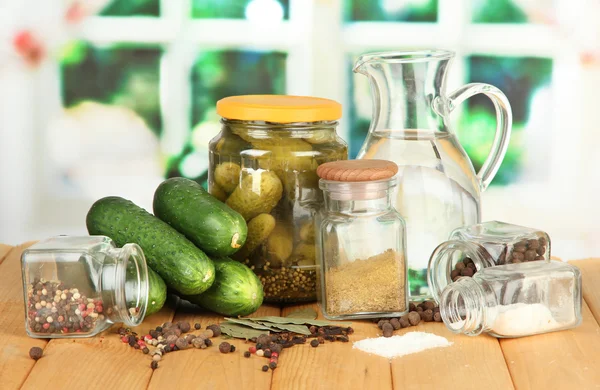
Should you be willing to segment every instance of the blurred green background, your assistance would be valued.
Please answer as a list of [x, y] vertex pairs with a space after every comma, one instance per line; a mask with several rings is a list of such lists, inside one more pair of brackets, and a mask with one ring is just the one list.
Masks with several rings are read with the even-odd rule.
[[[163, 50], [160, 46], [120, 45], [97, 47], [85, 42], [74, 42], [64, 49], [61, 61], [63, 101], [68, 108], [82, 101], [89, 100], [126, 106], [138, 113], [159, 137], [163, 131], [160, 107], [160, 63]], [[230, 95], [258, 93], [275, 94], [286, 94], [285, 77], [286, 53], [249, 50], [205, 50], [199, 49], [190, 74], [192, 108], [189, 113], [192, 126], [186, 146], [180, 155], [167, 156], [164, 176], [188, 176], [201, 182], [205, 177], [202, 165], [195, 170], [185, 169], [186, 161], [200, 149], [206, 148], [201, 132], [209, 128], [214, 129], [218, 122], [214, 107], [217, 100]], [[536, 91], [550, 83], [553, 65], [551, 59], [530, 57], [470, 56], [467, 60], [467, 82], [484, 82], [497, 86], [507, 95], [512, 105], [514, 118], [513, 138], [504, 162], [494, 180], [494, 185], [504, 185], [518, 180], [523, 156], [521, 135], [530, 116], [531, 100]], [[343, 22], [368, 21], [432, 23], [437, 22], [437, 0], [377, 0], [344, 0]], [[483, 95], [470, 99], [458, 122], [457, 131], [462, 144], [478, 170], [487, 156], [495, 128], [495, 115], [492, 104]], [[529, 23], [526, 14], [510, 0], [472, 0], [472, 23]], [[194, 18], [244, 18], [251, 0], [193, 0], [190, 16]], [[370, 118], [357, 114], [369, 110], [356, 105], [365, 104], [363, 99], [358, 100], [353, 87], [356, 78], [349, 72], [349, 106], [345, 110], [351, 124], [349, 142], [353, 158], [358, 151], [368, 130]], [[160, 17], [159, 0], [116, 0], [102, 12], [104, 16], [130, 17], [135, 16]], [[288, 19], [290, 10], [288, 0], [278, 0], [282, 19]], [[350, 70], [353, 57], [349, 55], [347, 65]]]

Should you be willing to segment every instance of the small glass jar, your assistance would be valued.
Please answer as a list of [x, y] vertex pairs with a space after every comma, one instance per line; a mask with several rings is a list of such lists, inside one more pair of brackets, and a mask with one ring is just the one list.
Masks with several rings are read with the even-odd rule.
[[442, 291], [447, 285], [462, 276], [470, 277], [484, 268], [500, 265], [550, 259], [550, 238], [547, 233], [539, 230], [497, 221], [490, 221], [456, 229], [450, 234], [449, 240], [444, 242], [437, 247], [432, 254], [429, 261], [427, 278], [430, 290], [434, 298], [438, 303]]
[[581, 274], [577, 267], [562, 262], [549, 260], [515, 264], [509, 264], [483, 269], [471, 278], [461, 277], [458, 281], [447, 286], [441, 295], [440, 310], [443, 321], [452, 332], [474, 336], [484, 333], [500, 338], [520, 337], [574, 328], [582, 322], [581, 307], [582, 303], [581, 286]]
[[320, 187], [324, 192], [325, 206], [316, 219], [318, 258], [319, 301], [324, 316], [329, 319], [396, 317], [406, 314], [408, 307], [408, 285], [406, 269], [406, 241], [405, 224], [399, 213], [392, 207], [390, 194], [396, 183], [394, 176], [398, 169], [395, 163], [378, 160], [353, 160], [323, 164], [319, 167]]
[[316, 300], [316, 289], [314, 229], [314, 216], [323, 203], [323, 195], [318, 186], [317, 167], [324, 162], [348, 159], [348, 147], [336, 134], [337, 121], [341, 116], [341, 105], [331, 100], [309, 97], [266, 95], [228, 97], [217, 102], [217, 111], [222, 117], [222, 131], [209, 143], [210, 164], [208, 182], [209, 192], [241, 214], [247, 222], [249, 231], [246, 244], [232, 257], [252, 268], [262, 281], [266, 302], [306, 302]]
[[60, 236], [38, 242], [24, 251], [21, 257], [25, 308], [25, 326], [28, 336], [36, 338], [65, 338], [93, 336], [107, 329], [114, 323], [122, 322], [127, 326], [138, 326], [143, 320], [146, 312], [148, 293], [148, 271], [144, 255], [140, 247], [135, 244], [128, 244], [119, 250], [110, 238], [103, 236], [90, 236], [78, 237]]

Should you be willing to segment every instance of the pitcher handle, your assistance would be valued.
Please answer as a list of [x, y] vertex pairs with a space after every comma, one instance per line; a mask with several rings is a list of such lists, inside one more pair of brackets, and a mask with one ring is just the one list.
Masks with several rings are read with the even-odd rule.
[[484, 94], [491, 99], [494, 105], [496, 112], [497, 125], [494, 139], [490, 153], [477, 175], [480, 181], [482, 190], [487, 188], [496, 174], [505, 156], [508, 147], [512, 126], [512, 112], [510, 104], [504, 93], [497, 88], [491, 85], [483, 83], [470, 83], [459, 88], [453, 92], [448, 97], [448, 103], [449, 111], [452, 112], [460, 103], [473, 96], [480, 93]]

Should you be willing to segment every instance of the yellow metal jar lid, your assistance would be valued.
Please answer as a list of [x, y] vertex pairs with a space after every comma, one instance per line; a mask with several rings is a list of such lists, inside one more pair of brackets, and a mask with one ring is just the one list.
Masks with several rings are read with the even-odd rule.
[[321, 98], [304, 96], [272, 95], [245, 95], [241, 96], [233, 96], [222, 99], [217, 102], [217, 113], [222, 117], [228, 119], [251, 121], [261, 121], [281, 123], [306, 122], [329, 121], [338, 120], [342, 115], [342, 108], [341, 104], [333, 100]]

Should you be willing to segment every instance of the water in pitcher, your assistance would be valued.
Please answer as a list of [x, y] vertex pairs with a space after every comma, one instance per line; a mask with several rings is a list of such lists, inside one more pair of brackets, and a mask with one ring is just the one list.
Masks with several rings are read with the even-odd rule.
[[428, 262], [433, 251], [440, 243], [448, 239], [449, 233], [457, 227], [478, 223], [480, 187], [474, 175], [471, 163], [453, 134], [420, 130], [399, 130], [381, 130], [371, 133], [358, 158], [393, 160], [399, 166], [398, 179], [394, 205], [405, 220], [407, 228], [407, 251], [409, 270], [410, 300], [426, 299], [430, 297], [426, 277]]

